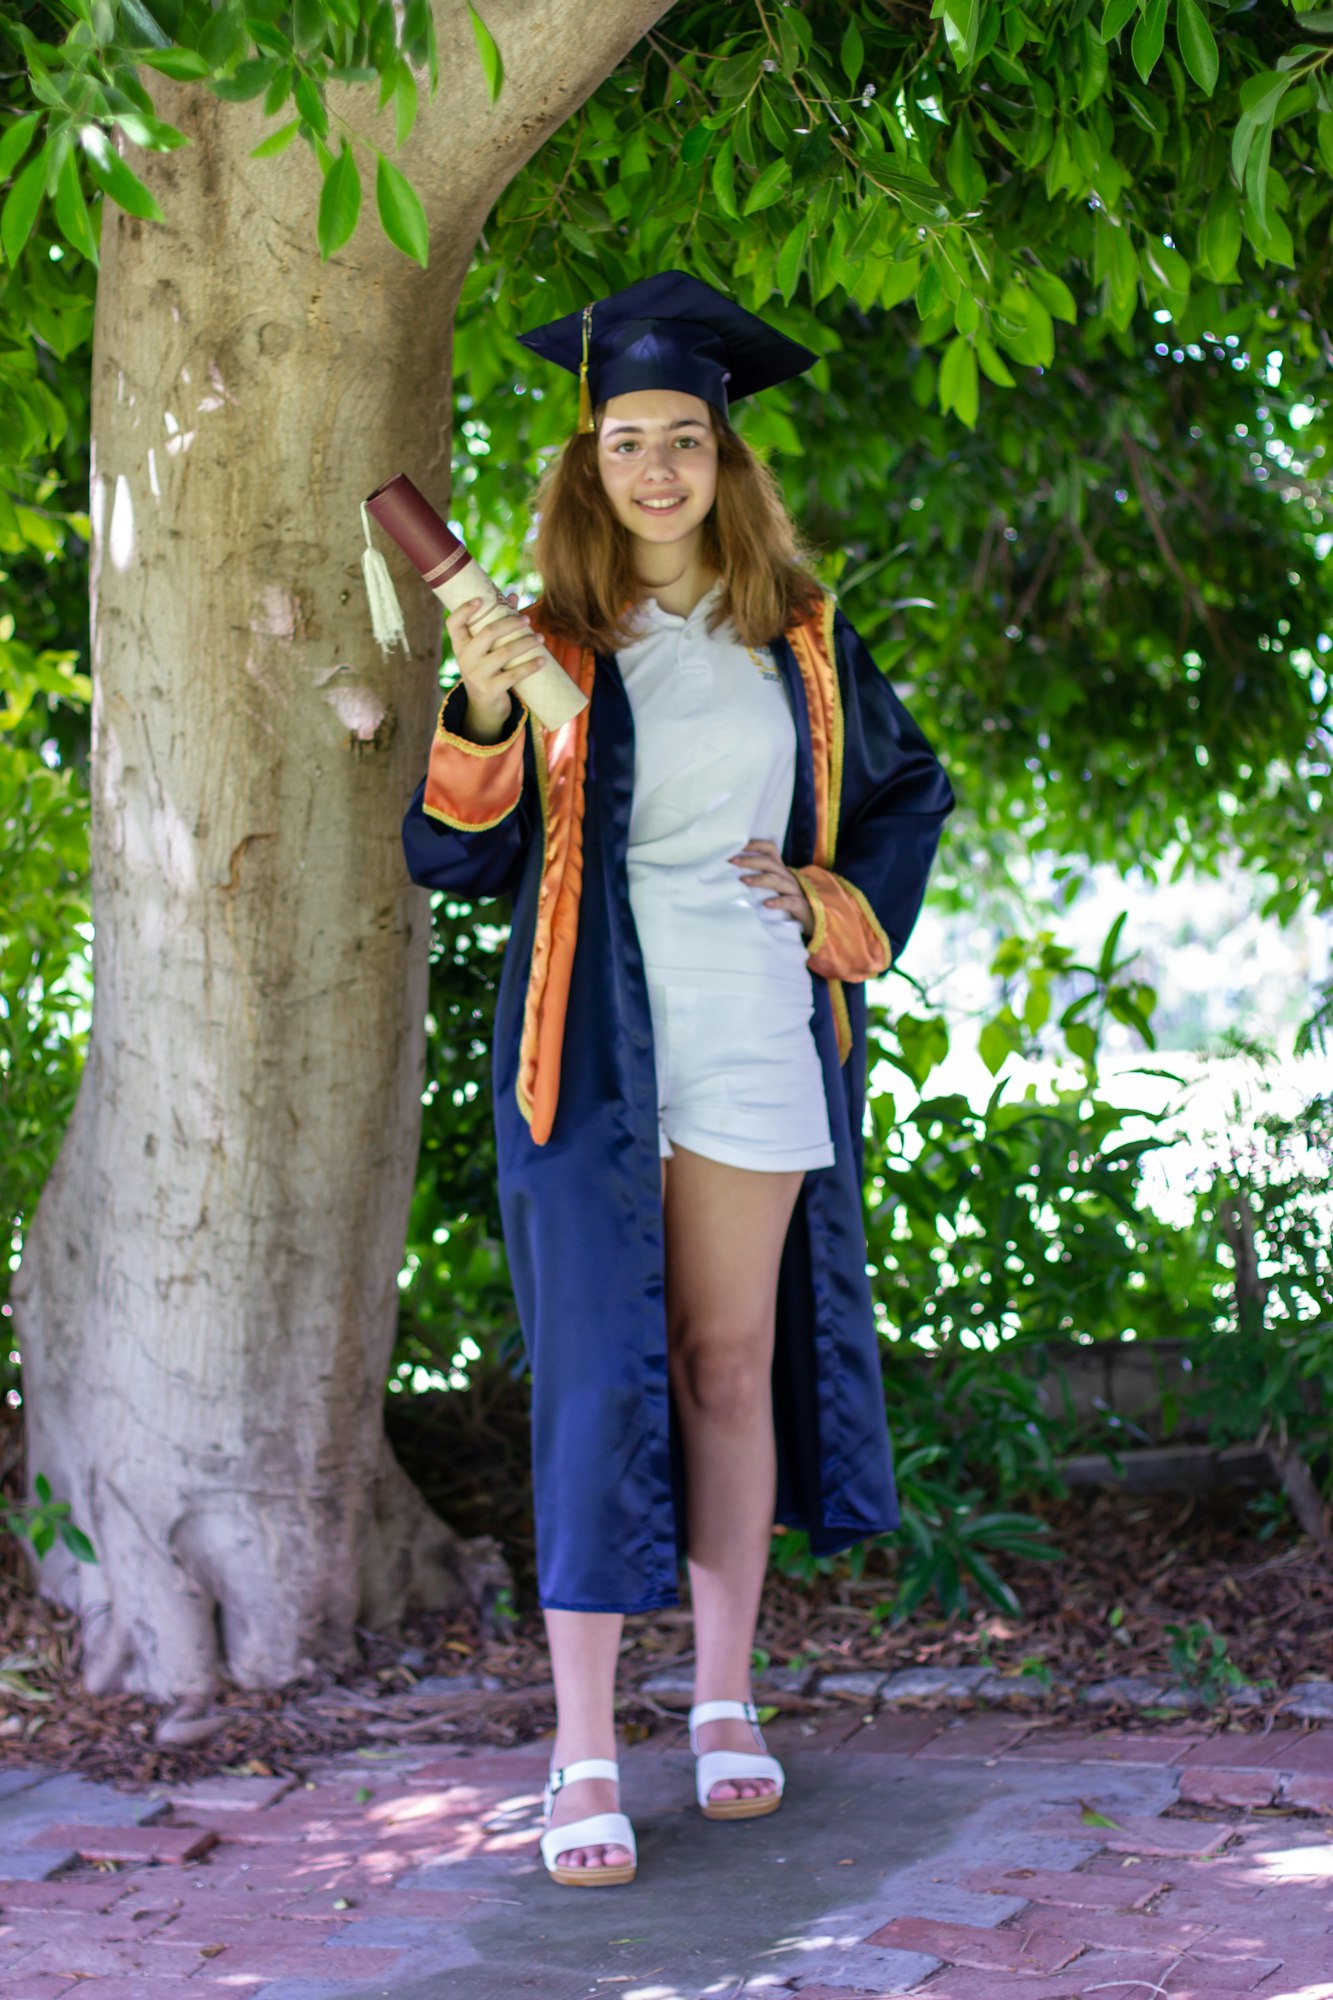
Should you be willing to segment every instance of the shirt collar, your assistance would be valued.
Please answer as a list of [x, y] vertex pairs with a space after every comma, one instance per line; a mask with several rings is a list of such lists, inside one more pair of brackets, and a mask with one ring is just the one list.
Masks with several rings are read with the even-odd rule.
[[707, 618], [713, 606], [722, 594], [723, 584], [720, 576], [699, 601], [687, 618], [664, 610], [653, 596], [649, 596], [641, 601], [639, 608], [642, 623], [650, 630], [682, 629], [687, 625], [701, 622]]

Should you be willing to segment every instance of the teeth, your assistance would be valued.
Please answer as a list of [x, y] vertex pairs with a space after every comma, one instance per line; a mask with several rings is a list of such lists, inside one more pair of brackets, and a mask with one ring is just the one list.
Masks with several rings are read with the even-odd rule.
[[639, 504], [653, 511], [666, 511], [674, 508], [683, 502], [683, 496], [677, 496], [669, 500], [641, 500]]

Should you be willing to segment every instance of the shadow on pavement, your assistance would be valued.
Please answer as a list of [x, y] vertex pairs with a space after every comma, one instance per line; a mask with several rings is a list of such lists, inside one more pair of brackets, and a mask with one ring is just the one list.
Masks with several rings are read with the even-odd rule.
[[[786, 1982], [831, 1948], [858, 1943], [874, 1920], [871, 1912], [885, 1879], [945, 1846], [978, 1804], [976, 1773], [936, 1767], [923, 1786], [921, 1769], [893, 1759], [813, 1756], [788, 1760], [788, 1793], [779, 1813], [744, 1824], [707, 1823], [692, 1803], [692, 1760], [679, 1754], [626, 1763], [625, 1805], [636, 1826], [640, 1868], [634, 1885], [603, 1890], [566, 1889], [548, 1881], [536, 1852], [537, 1813], [529, 1791], [499, 1805], [484, 1824], [505, 1849], [445, 1855], [407, 1878], [403, 1887], [470, 1890], [485, 1898], [464, 1921], [456, 1964], [415, 1983], [393, 1986], [393, 2000], [580, 2000], [588, 1996], [624, 1996], [624, 2000], [696, 2000], [705, 1993], [730, 1996]], [[378, 2000], [370, 1991], [346, 2000]]]

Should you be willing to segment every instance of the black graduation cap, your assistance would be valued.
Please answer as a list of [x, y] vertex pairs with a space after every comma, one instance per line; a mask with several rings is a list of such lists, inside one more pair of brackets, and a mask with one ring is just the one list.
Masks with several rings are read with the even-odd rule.
[[710, 285], [682, 270], [668, 270], [637, 282], [564, 317], [517, 336], [532, 352], [580, 375], [579, 430], [593, 430], [593, 408], [617, 395], [650, 388], [673, 389], [698, 396], [726, 413], [729, 403], [803, 373], [819, 358]]

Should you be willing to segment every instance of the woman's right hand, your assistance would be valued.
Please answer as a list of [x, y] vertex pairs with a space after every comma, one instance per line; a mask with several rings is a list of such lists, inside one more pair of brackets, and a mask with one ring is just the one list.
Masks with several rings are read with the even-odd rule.
[[516, 612], [517, 597], [509, 594], [504, 600], [512, 609], [474, 633], [469, 622], [483, 609], [483, 600], [473, 598], [446, 616], [446, 627], [461, 679], [467, 691], [467, 728], [481, 741], [497, 741], [510, 716], [510, 691], [540, 667], [540, 655], [517, 662], [514, 656], [536, 648], [539, 643], [529, 623]]

